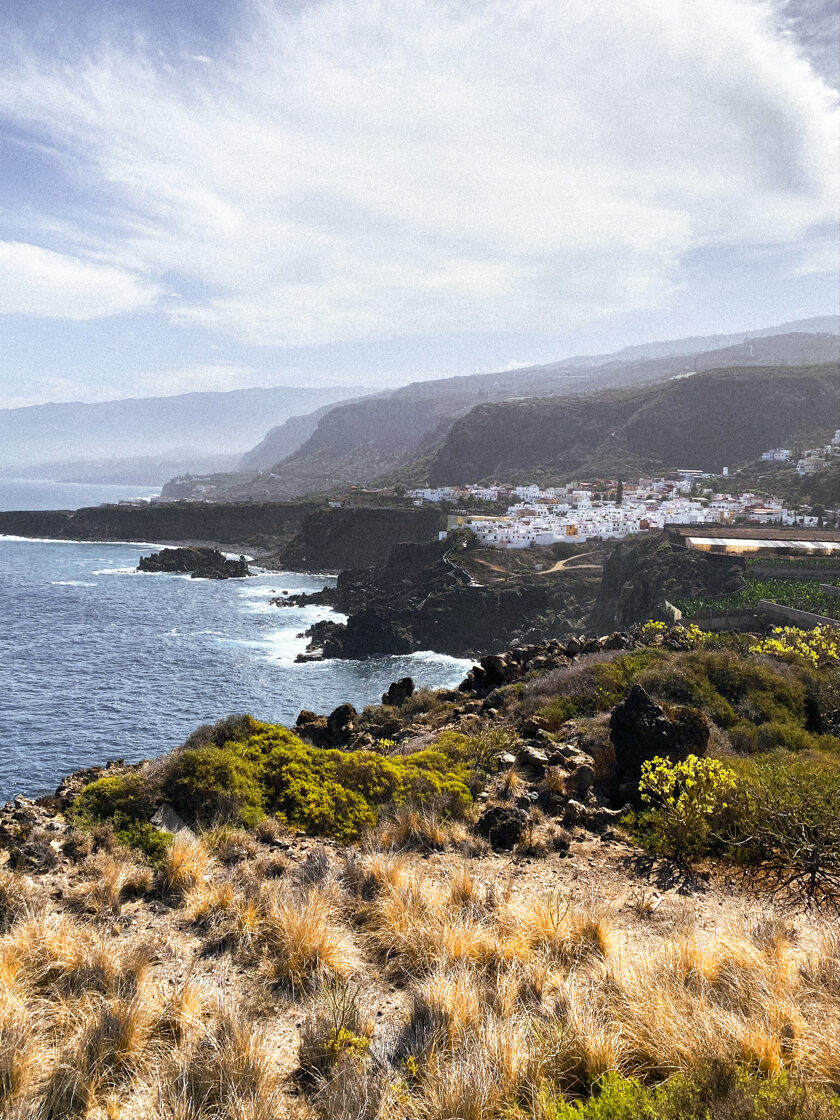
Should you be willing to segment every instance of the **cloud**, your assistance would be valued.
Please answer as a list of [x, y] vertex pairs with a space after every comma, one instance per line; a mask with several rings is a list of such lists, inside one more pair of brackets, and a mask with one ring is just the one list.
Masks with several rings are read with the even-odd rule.
[[678, 299], [685, 255], [700, 248], [779, 249], [786, 268], [798, 268], [790, 247], [808, 242], [808, 262], [818, 259], [811, 231], [834, 214], [837, 99], [768, 6], [758, 0], [564, 0], [454, 0], [444, 5], [425, 0], [317, 0], [297, 6], [264, 1], [242, 6], [242, 24], [232, 42], [215, 44], [212, 67], [94, 41], [68, 66], [13, 41], [0, 75], [0, 114], [49, 143], [67, 172], [97, 190], [109, 219], [106, 233], [83, 211], [77, 215], [80, 242], [121, 262], [130, 293], [133, 275], [154, 277], [176, 295], [160, 303], [168, 316], [254, 344], [292, 346], [460, 331], [554, 330]]
[[78, 258], [30, 244], [11, 241], [0, 241], [0, 314], [22, 314], [54, 319], [87, 320], [101, 318], [148, 307], [157, 296], [155, 287], [140, 280], [123, 269], [106, 264]]

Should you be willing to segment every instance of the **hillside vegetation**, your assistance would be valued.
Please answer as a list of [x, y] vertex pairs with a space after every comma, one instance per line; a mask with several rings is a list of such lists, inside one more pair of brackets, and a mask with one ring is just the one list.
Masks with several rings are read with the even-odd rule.
[[762, 451], [786, 441], [819, 442], [832, 436], [840, 404], [840, 366], [830, 364], [798, 368], [778, 367], [716, 370], [637, 391], [597, 393], [582, 397], [516, 401], [478, 406], [455, 424], [428, 470], [431, 483], [466, 483], [488, 478], [503, 480], [527, 478], [629, 474], [683, 467], [715, 472], [757, 459]]
[[198, 730], [178, 751], [148, 763], [79, 773], [40, 807], [23, 799], [0, 816], [0, 837], [8, 865], [0, 873], [0, 1109], [6, 1117], [161, 1120], [832, 1120], [840, 1108], [840, 946], [834, 914], [840, 902], [840, 631], [780, 632], [765, 640], [650, 624], [610, 638], [530, 647], [483, 659], [457, 691], [418, 692], [405, 680], [360, 714], [345, 706], [324, 719], [303, 712], [294, 731], [238, 716]]

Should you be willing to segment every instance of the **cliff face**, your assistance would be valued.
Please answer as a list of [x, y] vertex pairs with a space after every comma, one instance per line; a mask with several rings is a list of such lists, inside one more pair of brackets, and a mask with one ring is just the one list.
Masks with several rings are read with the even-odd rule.
[[332, 570], [365, 568], [381, 563], [399, 542], [423, 542], [435, 538], [446, 522], [437, 509], [320, 508], [311, 503], [163, 503], [139, 507], [108, 506], [68, 511], [22, 511], [0, 512], [0, 534], [75, 540], [109, 540], [179, 542], [211, 542], [256, 550], [279, 566], [295, 570]]
[[436, 537], [438, 532], [445, 527], [445, 519], [437, 509], [411, 509], [337, 508], [317, 511], [305, 518], [292, 542], [276, 557], [281, 566], [297, 569], [361, 569], [383, 563], [393, 547], [401, 542], [424, 542]]
[[591, 394], [581, 397], [533, 399], [482, 405], [455, 423], [429, 469], [431, 483], [464, 483], [487, 478], [521, 478], [523, 471], [567, 476], [625, 473], [667, 468], [690, 467], [712, 471], [757, 459], [769, 446], [827, 438], [833, 431], [840, 406], [840, 366], [832, 365], [720, 369], [637, 390]]
[[385, 563], [368, 569], [341, 572], [336, 587], [301, 599], [306, 602], [328, 603], [349, 616], [346, 625], [328, 621], [316, 624], [309, 632], [314, 647], [322, 648], [327, 657], [355, 658], [430, 649], [456, 656], [471, 656], [503, 649], [513, 641], [533, 642], [569, 636], [579, 631], [594, 602], [600, 576], [600, 569], [515, 577], [501, 585], [487, 586], [476, 584], [457, 562], [459, 554], [450, 541], [396, 545]]
[[736, 557], [703, 553], [672, 546], [666, 534], [657, 534], [650, 537], [619, 543], [605, 560], [602, 581], [592, 612], [589, 626], [596, 631], [618, 629], [655, 617], [657, 609], [665, 599], [705, 595], [722, 595], [735, 592], [743, 586], [744, 559]]
[[317, 508], [311, 504], [254, 503], [226, 504], [161, 503], [142, 507], [105, 506], [84, 508], [73, 511], [22, 511], [0, 512], [0, 534], [43, 537], [72, 540], [179, 541], [204, 541], [235, 545], [253, 543], [258, 546], [267, 540], [276, 544], [291, 539], [302, 523]]

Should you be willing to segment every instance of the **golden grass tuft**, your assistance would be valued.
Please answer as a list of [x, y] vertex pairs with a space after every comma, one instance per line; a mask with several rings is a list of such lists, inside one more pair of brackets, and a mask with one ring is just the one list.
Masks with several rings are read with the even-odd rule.
[[166, 853], [162, 870], [162, 889], [167, 894], [182, 897], [192, 889], [209, 879], [213, 864], [207, 848], [201, 839], [176, 837]]
[[239, 1011], [223, 1009], [216, 1021], [189, 1045], [172, 1053], [160, 1073], [156, 1089], [159, 1118], [169, 1120], [216, 1120], [222, 1116], [236, 1120], [275, 1120], [286, 1113], [282, 1103], [277, 1068], [266, 1041], [264, 1029], [248, 1021]]
[[139, 897], [149, 893], [154, 886], [154, 875], [150, 868], [124, 852], [113, 853], [101, 852], [91, 857], [81, 866], [80, 873], [85, 881], [77, 887], [71, 896], [71, 903], [76, 909], [98, 917], [119, 915], [124, 901], [131, 897]]
[[325, 894], [313, 889], [302, 895], [293, 892], [275, 893], [264, 899], [259, 926], [259, 941], [264, 975], [273, 983], [297, 993], [319, 987], [325, 980], [346, 978], [352, 967], [347, 937], [337, 920], [332, 904]]
[[408, 806], [402, 806], [385, 815], [370, 835], [370, 844], [388, 851], [417, 851], [422, 852], [443, 851], [453, 840], [458, 841], [466, 835], [462, 826], [445, 822], [432, 810]]

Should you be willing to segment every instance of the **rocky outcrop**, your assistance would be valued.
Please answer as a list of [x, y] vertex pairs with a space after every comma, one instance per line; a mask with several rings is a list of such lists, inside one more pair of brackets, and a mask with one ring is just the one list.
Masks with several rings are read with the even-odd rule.
[[405, 677], [391, 683], [387, 691], [382, 695], [382, 705], [401, 706], [413, 695], [415, 689], [414, 680], [410, 677]]
[[691, 754], [705, 756], [710, 734], [710, 724], [704, 713], [694, 708], [677, 708], [670, 719], [662, 708], [654, 702], [641, 686], [634, 684], [625, 700], [613, 709], [610, 720], [610, 736], [620, 777], [630, 794], [632, 786], [637, 790], [643, 763], [659, 755], [674, 761], [682, 761]]
[[114, 506], [87, 507], [72, 511], [22, 511], [0, 512], [0, 534], [4, 534], [77, 540], [212, 542], [223, 545], [245, 545], [277, 549], [297, 533], [305, 519], [318, 508], [312, 503], [226, 503], [172, 502], [151, 504], [140, 507]]
[[282, 568], [294, 570], [327, 570], [364, 569], [383, 562], [393, 547], [403, 542], [423, 543], [435, 537], [445, 524], [442, 514], [435, 508], [357, 508], [331, 508], [318, 510], [305, 519], [295, 537], [276, 559]]
[[337, 748], [344, 749], [351, 746], [356, 733], [356, 724], [357, 712], [351, 704], [345, 703], [336, 708], [327, 716], [321, 716], [309, 710], [302, 710], [297, 717], [295, 730], [298, 735], [315, 746], [323, 748]]
[[662, 606], [666, 600], [731, 594], [743, 588], [744, 558], [706, 553], [687, 549], [671, 542], [668, 533], [657, 533], [646, 537], [627, 540], [616, 547], [605, 560], [602, 578], [590, 619], [590, 625], [594, 630], [621, 629], [649, 619], [662, 617]]
[[215, 549], [193, 547], [166, 548], [147, 557], [140, 557], [137, 571], [148, 573], [189, 573], [194, 578], [216, 579], [243, 578], [251, 574], [244, 556], [240, 556], [238, 560], [228, 558], [221, 552]]
[[527, 829], [529, 820], [528, 813], [523, 809], [512, 806], [494, 806], [485, 810], [479, 817], [474, 826], [476, 834], [486, 839], [494, 850], [501, 851], [510, 850], [515, 847]]

